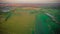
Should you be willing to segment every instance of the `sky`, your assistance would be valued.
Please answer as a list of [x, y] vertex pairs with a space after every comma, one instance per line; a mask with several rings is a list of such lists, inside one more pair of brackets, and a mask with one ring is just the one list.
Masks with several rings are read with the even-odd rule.
[[0, 2], [7, 3], [55, 3], [60, 2], [60, 0], [0, 0]]

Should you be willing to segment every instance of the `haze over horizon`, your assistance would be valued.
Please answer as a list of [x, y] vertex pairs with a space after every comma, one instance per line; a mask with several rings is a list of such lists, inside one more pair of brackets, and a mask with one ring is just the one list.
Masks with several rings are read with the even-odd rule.
[[0, 0], [0, 3], [60, 3], [60, 1], [58, 0]]

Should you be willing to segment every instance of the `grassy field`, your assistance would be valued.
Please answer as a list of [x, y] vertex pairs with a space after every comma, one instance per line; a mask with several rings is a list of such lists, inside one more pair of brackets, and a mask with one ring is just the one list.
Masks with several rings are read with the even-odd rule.
[[27, 7], [29, 8], [24, 7], [26, 8], [17, 8], [13, 11], [9, 11], [12, 13], [10, 17], [9, 17], [7, 21], [5, 21], [2, 25], [3, 28], [6, 28], [2, 31], [4, 31], [4, 34], [33, 34], [35, 30], [35, 21], [36, 19], [35, 18], [37, 14], [43, 11], [44, 12], [48, 12], [52, 14], [52, 15], [56, 14], [57, 10], [55, 9], [48, 9], [36, 8]]
[[5, 33], [7, 32], [9, 34], [32, 34], [33, 30], [34, 32], [35, 22], [35, 14], [30, 14], [26, 12], [22, 11], [18, 11], [18, 10], [19, 9], [15, 10], [11, 16], [3, 25], [4, 28], [6, 28]]

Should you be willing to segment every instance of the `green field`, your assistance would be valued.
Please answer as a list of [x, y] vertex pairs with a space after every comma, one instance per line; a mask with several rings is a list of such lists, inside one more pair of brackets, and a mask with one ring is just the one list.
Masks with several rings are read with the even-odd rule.
[[10, 10], [10, 13], [12, 14], [7, 14], [3, 17], [5, 17], [4, 19], [7, 17], [5, 16], [11, 15], [9, 16], [7, 21], [3, 21], [2, 28], [3, 34], [34, 34], [35, 30], [35, 25], [36, 15], [38, 15], [40, 13], [47, 12], [55, 16], [55, 14], [59, 11], [55, 9], [50, 9], [38, 8], [15, 8], [14, 10]]

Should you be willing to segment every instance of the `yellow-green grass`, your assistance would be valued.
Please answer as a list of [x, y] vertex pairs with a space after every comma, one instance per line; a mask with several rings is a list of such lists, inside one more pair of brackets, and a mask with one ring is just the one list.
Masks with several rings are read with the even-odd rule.
[[3, 31], [5, 31], [4, 34], [32, 34], [32, 31], [34, 31], [35, 23], [35, 15], [34, 14], [30, 14], [26, 12], [20, 12], [14, 11], [11, 17], [5, 22], [3, 22], [5, 23], [1, 25], [5, 28], [7, 29]]

